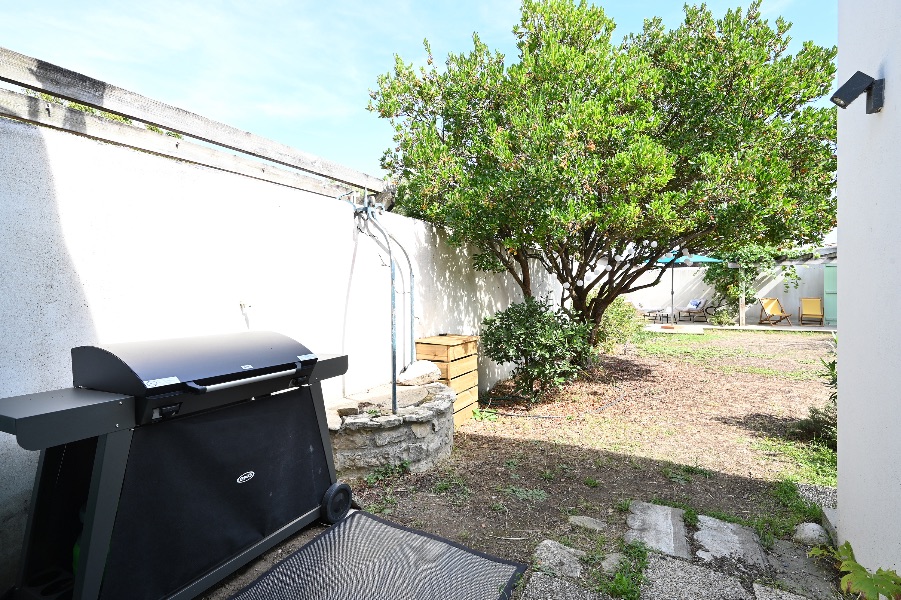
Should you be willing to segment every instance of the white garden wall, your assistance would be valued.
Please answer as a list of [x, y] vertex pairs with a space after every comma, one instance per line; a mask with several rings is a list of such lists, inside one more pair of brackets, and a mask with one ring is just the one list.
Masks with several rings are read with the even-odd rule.
[[898, 375], [901, 364], [901, 323], [895, 311], [901, 290], [898, 243], [901, 238], [901, 36], [901, 4], [893, 0], [838, 0], [839, 55], [836, 88], [858, 70], [877, 78], [885, 78], [885, 106], [879, 114], [865, 114], [866, 96], [862, 96], [838, 115], [838, 196], [842, 265], [839, 281], [840, 318], [842, 329], [839, 354], [838, 491], [838, 534], [842, 541], [851, 540], [858, 561], [872, 569], [879, 567], [901, 570], [901, 513], [898, 509], [901, 492], [901, 402], [898, 395]]
[[[317, 353], [347, 353], [351, 364], [345, 377], [327, 382], [325, 397], [332, 399], [390, 381], [390, 298], [388, 256], [355, 222], [351, 205], [323, 196], [88, 139], [68, 133], [0, 118], [0, 325], [0, 398], [71, 386], [70, 348], [78, 345], [232, 332], [249, 328], [275, 330], [296, 338]], [[430, 225], [387, 213], [380, 220], [411, 254], [416, 284], [415, 338], [445, 332], [476, 334], [482, 318], [522, 298], [506, 276], [473, 273], [467, 252], [449, 247]], [[0, 433], [0, 590], [12, 585], [37, 455], [20, 449], [12, 436]], [[398, 346], [400, 367], [409, 354], [409, 301], [405, 261], [398, 258]], [[479, 382], [483, 390], [505, 373], [483, 359]]]
[[[686, 306], [691, 299], [700, 298], [714, 299], [714, 289], [703, 281], [705, 271], [705, 267], [677, 267], [670, 273], [666, 273], [657, 285], [626, 295], [628, 299], [634, 303], [640, 303], [646, 307], [660, 307], [669, 308], [671, 301], [671, 290], [674, 292], [675, 307]], [[796, 318], [802, 297], [813, 297], [824, 298], [824, 270], [822, 264], [795, 266], [800, 279], [796, 288], [792, 282], [786, 287], [781, 272], [774, 276], [761, 276], [754, 281], [753, 288], [756, 297], [774, 297], [779, 299], [785, 311], [792, 315], [792, 323], [797, 324]], [[755, 302], [746, 306], [746, 324], [757, 324], [760, 316], [760, 304]], [[651, 274], [644, 274], [638, 284], [649, 283], [655, 279]]]

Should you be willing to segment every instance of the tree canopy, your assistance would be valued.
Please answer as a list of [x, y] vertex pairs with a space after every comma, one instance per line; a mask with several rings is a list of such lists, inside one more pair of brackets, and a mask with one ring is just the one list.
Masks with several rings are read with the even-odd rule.
[[[513, 30], [518, 46], [518, 60], [508, 63], [474, 34], [472, 51], [450, 55], [439, 69], [425, 41], [429, 63], [419, 69], [397, 57], [393, 71], [380, 77], [369, 108], [393, 123], [395, 145], [383, 155], [382, 164], [398, 187], [397, 206], [407, 214], [447, 227], [452, 243], [468, 243], [479, 249], [473, 265], [479, 269], [511, 273], [526, 297], [532, 295], [532, 270], [543, 267], [563, 284], [574, 311], [597, 328], [604, 310], [618, 295], [655, 284], [673, 263], [656, 262], [672, 249], [714, 254], [753, 244], [775, 246], [814, 243], [835, 225], [835, 109], [813, 107], [810, 102], [830, 91], [836, 50], [805, 43], [795, 55], [787, 54], [790, 24], [778, 18], [773, 25], [761, 17], [758, 2], [716, 18], [705, 6], [686, 6], [682, 25], [668, 31], [659, 19], [646, 20], [643, 31], [613, 42], [614, 22], [597, 6], [571, 0], [523, 0], [521, 21]], [[656, 273], [651, 283], [639, 278], [648, 271]]]

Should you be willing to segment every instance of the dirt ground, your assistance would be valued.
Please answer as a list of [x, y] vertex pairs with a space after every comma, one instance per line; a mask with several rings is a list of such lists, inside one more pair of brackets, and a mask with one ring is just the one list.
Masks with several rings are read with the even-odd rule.
[[[481, 551], [529, 564], [536, 545], [547, 538], [582, 546], [599, 543], [568, 523], [569, 515], [587, 515], [605, 520], [608, 526], [601, 544], [612, 545], [625, 531], [625, 511], [630, 500], [689, 504], [699, 512], [718, 512], [749, 519], [779, 510], [771, 494], [772, 484], [792, 468], [787, 458], [759, 447], [761, 437], [786, 438], [811, 406], [823, 406], [829, 393], [818, 376], [822, 358], [829, 356], [832, 338], [828, 333], [709, 331], [704, 336], [660, 335], [627, 347], [616, 356], [605, 356], [587, 376], [555, 393], [547, 402], [532, 406], [507, 397], [510, 388], [499, 384], [482, 405], [498, 411], [492, 420], [471, 420], [456, 431], [453, 455], [437, 471], [388, 477], [375, 482], [351, 481], [356, 500], [367, 510], [404, 525], [439, 535]], [[205, 598], [226, 598], [261, 574], [271, 565], [323, 529], [314, 526], [245, 569]]]

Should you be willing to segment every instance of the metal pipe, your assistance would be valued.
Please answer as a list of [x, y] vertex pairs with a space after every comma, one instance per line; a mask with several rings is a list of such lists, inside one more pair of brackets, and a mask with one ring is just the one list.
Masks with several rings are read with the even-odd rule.
[[[408, 365], [415, 361], [415, 340], [414, 327], [415, 323], [414, 292], [414, 275], [411, 261], [407, 252], [391, 233], [386, 234], [390, 237], [402, 252], [408, 265], [409, 278], [410, 298], [409, 302], [410, 306], [409, 349], [409, 361]], [[374, 221], [381, 225], [373, 213], [372, 217]]]
[[396, 331], [396, 320], [395, 265], [391, 249], [390, 240], [388, 234], [380, 225], [375, 217], [372, 204], [366, 203], [365, 215], [384, 236], [389, 256], [389, 260], [391, 273], [391, 363], [392, 385], [392, 413], [397, 414], [397, 354]]

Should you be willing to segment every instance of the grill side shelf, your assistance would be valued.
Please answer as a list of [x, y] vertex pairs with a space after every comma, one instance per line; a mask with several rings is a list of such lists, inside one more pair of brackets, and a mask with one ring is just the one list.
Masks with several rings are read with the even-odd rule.
[[58, 390], [0, 399], [0, 431], [15, 435], [20, 446], [28, 450], [39, 450], [116, 431], [133, 428], [135, 424], [135, 400], [134, 396], [77, 388], [66, 388]]

